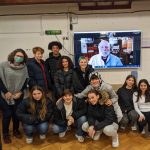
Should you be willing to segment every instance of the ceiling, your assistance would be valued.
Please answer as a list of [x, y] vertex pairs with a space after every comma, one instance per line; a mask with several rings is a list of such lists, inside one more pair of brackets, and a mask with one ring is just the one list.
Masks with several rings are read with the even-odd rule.
[[[143, 0], [1, 0], [0, 2], [0, 6], [13, 5], [22, 5], [45, 4], [55, 4], [70, 3], [74, 3], [78, 4], [79, 10], [98, 10], [115, 9], [130, 9], [132, 5], [132, 2], [135, 1], [143, 1]], [[149, 0], [145, 0], [144, 1], [148, 1]]]

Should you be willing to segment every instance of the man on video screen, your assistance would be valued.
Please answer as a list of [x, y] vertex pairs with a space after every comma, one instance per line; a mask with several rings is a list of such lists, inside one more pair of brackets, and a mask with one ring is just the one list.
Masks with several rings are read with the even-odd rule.
[[121, 62], [120, 58], [110, 53], [110, 44], [109, 42], [105, 40], [101, 40], [101, 41], [98, 46], [99, 52], [99, 54], [97, 54], [91, 57], [89, 61], [89, 65], [92, 65], [93, 68], [102, 68], [100, 67], [104, 68], [117, 66], [120, 67], [118, 66], [123, 66], [122, 62]]

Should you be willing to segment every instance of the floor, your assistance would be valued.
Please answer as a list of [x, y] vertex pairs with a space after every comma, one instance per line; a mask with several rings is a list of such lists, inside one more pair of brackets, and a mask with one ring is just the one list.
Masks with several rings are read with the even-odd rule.
[[45, 141], [41, 141], [38, 136], [39, 135], [35, 135], [34, 141], [33, 144], [26, 144], [25, 141], [25, 137], [24, 135], [21, 139], [17, 139], [14, 137], [12, 137], [12, 143], [10, 144], [6, 144], [2, 143], [3, 145], [3, 150], [114, 150], [112, 149], [121, 150], [150, 150], [150, 138], [145, 139], [145, 138], [140, 135], [139, 133], [135, 132], [127, 131], [124, 133], [119, 133], [120, 145], [118, 148], [112, 148], [111, 145], [111, 138], [108, 137], [104, 135], [103, 134], [99, 141], [93, 141], [90, 139], [86, 138], [84, 143], [79, 143], [74, 136], [74, 131], [68, 131], [65, 137], [63, 138], [59, 138], [58, 135], [55, 135], [51, 133], [48, 134], [46, 139]]

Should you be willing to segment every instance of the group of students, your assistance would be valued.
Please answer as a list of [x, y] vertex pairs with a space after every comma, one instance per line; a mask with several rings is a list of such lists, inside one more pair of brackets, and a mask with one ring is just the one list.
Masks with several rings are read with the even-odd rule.
[[122, 87], [118, 89], [117, 93], [118, 95], [118, 101], [123, 114], [123, 117], [121, 121], [120, 122], [120, 128], [123, 130], [125, 130], [129, 122], [130, 122], [132, 131], [137, 130], [137, 126], [139, 130], [139, 131], [147, 137], [150, 136], [149, 131], [150, 133], [150, 87], [149, 82], [145, 79], [141, 79], [138, 84], [138, 87], [136, 83], [136, 78], [132, 75], [128, 75]]
[[[12, 118], [13, 124], [13, 135], [17, 138], [22, 138], [19, 129], [19, 121], [21, 121], [26, 137], [26, 143], [32, 143], [33, 141], [34, 132], [38, 130], [41, 139], [45, 139], [49, 128], [49, 124], [52, 124], [52, 131], [59, 134], [59, 137], [64, 137], [68, 130], [73, 127], [75, 128], [75, 136], [79, 142], [84, 142], [85, 138], [87, 135], [94, 140], [99, 140], [101, 134], [103, 133], [112, 137], [112, 147], [119, 147], [119, 140], [117, 131], [119, 126], [124, 131], [128, 123], [132, 124], [130, 129], [135, 130], [139, 127], [139, 132], [144, 133], [146, 126], [148, 131], [150, 131], [150, 91], [148, 81], [145, 79], [140, 80], [138, 86], [136, 86], [136, 80], [134, 76], [130, 75], [126, 78], [125, 82], [122, 87], [118, 90], [116, 94], [111, 85], [108, 84], [103, 81], [99, 72], [94, 70], [91, 66], [89, 66], [86, 58], [81, 56], [79, 59], [79, 67], [74, 68], [72, 61], [68, 56], [61, 56], [59, 51], [62, 47], [61, 43], [55, 41], [48, 44], [48, 49], [52, 50], [45, 62], [42, 59], [44, 51], [41, 47], [34, 47], [33, 50], [34, 58], [28, 59], [26, 53], [21, 49], [14, 50], [8, 57], [8, 61], [0, 63], [0, 89], [1, 93], [0, 98], [0, 107], [2, 111], [3, 118], [2, 119], [2, 125], [3, 139], [5, 143], [11, 143], [11, 139], [9, 133], [9, 125]], [[29, 87], [29, 94], [25, 100], [24, 98], [24, 91], [28, 83]]]
[[[33, 58], [29, 58], [23, 49], [17, 49], [12, 52], [8, 55], [8, 60], [4, 62], [0, 63], [0, 108], [2, 111], [2, 127], [3, 139], [5, 143], [11, 143], [11, 140], [9, 132], [9, 129], [11, 118], [13, 122], [13, 134], [16, 138], [20, 138], [21, 136], [19, 129], [19, 124], [20, 118], [15, 111], [20, 107], [20, 103], [22, 104], [23, 97], [28, 97], [34, 99], [31, 92], [30, 96], [25, 96], [24, 92], [28, 84], [29, 87], [29, 91], [31, 91], [36, 87], [34, 86], [39, 86], [43, 90], [42, 93], [44, 92], [45, 96], [52, 100], [52, 105], [54, 105], [57, 100], [62, 97], [62, 95], [65, 89], [70, 89], [74, 91], [75, 88], [76, 92], [81, 91], [89, 84], [88, 76], [94, 69], [88, 66], [87, 59], [83, 57], [79, 62], [80, 66], [76, 68], [79, 73], [75, 73], [72, 61], [68, 56], [62, 56], [59, 52], [62, 47], [61, 42], [54, 41], [49, 43], [48, 47], [52, 52], [49, 53], [49, 57], [45, 60], [47, 61], [42, 60], [44, 49], [40, 47], [35, 47], [32, 49], [34, 57]], [[39, 103], [35, 103], [35, 105], [30, 103], [28, 109], [31, 109], [31, 113], [38, 113], [39, 117], [37, 119], [41, 118], [42, 121], [45, 114], [49, 108], [47, 108], [47, 102], [43, 102], [41, 106]], [[36, 120], [29, 119], [31, 115], [25, 115], [26, 120], [30, 122], [30, 120], [37, 122]], [[83, 80], [76, 83], [73, 78], [79, 79], [82, 75]], [[27, 126], [23, 127], [28, 129], [26, 130], [32, 129]], [[75, 87], [77, 83], [79, 85], [77, 89]], [[37, 111], [39, 109], [42, 111]], [[46, 107], [44, 106], [46, 103]], [[35, 107], [39, 107], [38, 109]], [[54, 108], [54, 106], [51, 107]]]

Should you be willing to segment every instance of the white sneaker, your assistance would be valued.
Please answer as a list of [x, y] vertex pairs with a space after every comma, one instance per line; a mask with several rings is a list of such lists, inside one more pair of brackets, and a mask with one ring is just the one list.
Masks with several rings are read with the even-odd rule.
[[75, 135], [76, 137], [80, 143], [84, 142], [84, 137], [82, 136], [78, 136], [76, 133]]
[[133, 126], [131, 126], [131, 130], [134, 131], [138, 130], [137, 129], [137, 126], [135, 125]]
[[26, 142], [27, 144], [31, 144], [33, 141], [33, 137], [26, 137]]
[[40, 135], [40, 139], [42, 140], [46, 139], [46, 135], [44, 134], [45, 135]]
[[141, 133], [142, 135], [145, 134], [145, 129], [143, 129]]
[[100, 131], [96, 131], [95, 136], [94, 134], [93, 140], [97, 141], [98, 140], [100, 139], [101, 132]]
[[118, 147], [119, 146], [119, 142], [118, 133], [116, 136], [112, 137], [112, 147]]
[[59, 133], [59, 137], [61, 138], [65, 136], [66, 132], [66, 131]]
[[127, 129], [123, 126], [120, 126], [121, 131], [122, 130], [123, 130]]

